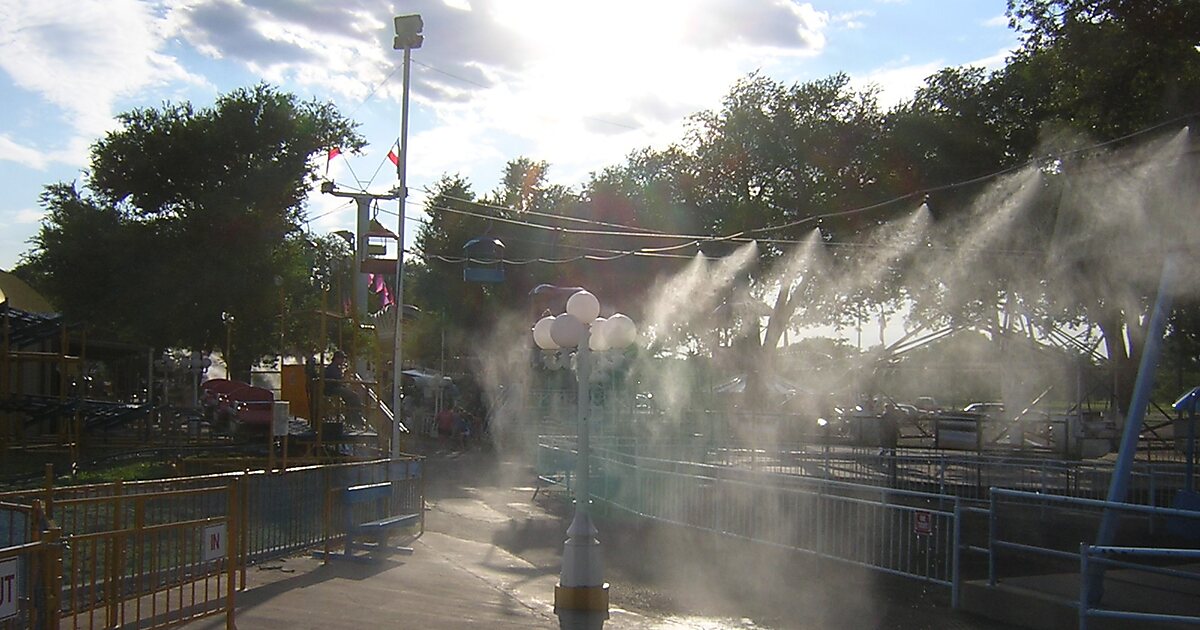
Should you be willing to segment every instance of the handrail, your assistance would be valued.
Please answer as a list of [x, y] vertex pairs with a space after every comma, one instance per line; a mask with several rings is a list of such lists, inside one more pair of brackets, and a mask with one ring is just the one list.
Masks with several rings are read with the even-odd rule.
[[1180, 509], [1119, 502], [1113, 502], [1105, 500], [1047, 494], [993, 487], [989, 490], [993, 496], [1005, 496], [1030, 499], [1036, 501], [1063, 504], [1070, 504], [1089, 507], [1106, 508], [1113, 507], [1133, 512], [1146, 513], [1161, 516], [1175, 516], [1200, 519], [1200, 512]]
[[1191, 549], [1135, 547], [1123, 547], [1107, 545], [1091, 545], [1081, 542], [1079, 551], [1080, 567], [1080, 583], [1078, 605], [1079, 630], [1086, 630], [1089, 617], [1194, 624], [1200, 622], [1200, 616], [1175, 614], [1128, 611], [1102, 608], [1090, 603], [1092, 599], [1092, 580], [1088, 578], [1092, 572], [1089, 565], [1094, 562], [1162, 575], [1200, 581], [1200, 574], [1193, 572], [1186, 572], [1115, 560], [1103, 557], [1107, 554], [1141, 557], [1168, 557], [1200, 559], [1200, 550]]

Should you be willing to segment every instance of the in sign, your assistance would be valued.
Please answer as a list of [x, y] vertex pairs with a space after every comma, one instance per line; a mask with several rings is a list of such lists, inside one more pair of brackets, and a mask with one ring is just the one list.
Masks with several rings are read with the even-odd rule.
[[202, 548], [202, 557], [203, 561], [208, 562], [226, 557], [226, 527], [224, 523], [206, 527], [202, 531], [202, 538], [201, 542]]
[[18, 582], [17, 578], [18, 562], [16, 557], [0, 561], [0, 620], [6, 620], [15, 617], [18, 613]]
[[932, 513], [928, 511], [916, 511], [914, 514], [914, 533], [918, 535], [932, 535]]

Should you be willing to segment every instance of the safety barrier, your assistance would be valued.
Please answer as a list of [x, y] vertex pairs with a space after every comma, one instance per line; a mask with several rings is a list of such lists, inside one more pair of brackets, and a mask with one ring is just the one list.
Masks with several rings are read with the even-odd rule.
[[[228, 628], [233, 628], [234, 598], [238, 567], [239, 500], [237, 481], [231, 480], [225, 485], [181, 490], [60, 500], [57, 508], [68, 515], [92, 512], [109, 512], [115, 529], [72, 534], [62, 562], [62, 593], [63, 625], [72, 628], [115, 627], [160, 628], [213, 615], [226, 614]], [[209, 506], [221, 505], [221, 515], [207, 515]], [[194, 514], [180, 509], [180, 503], [199, 509]]]
[[[1074, 461], [1018, 455], [968, 454], [960, 452], [929, 449], [886, 449], [835, 445], [779, 444], [766, 449], [702, 438], [696, 440], [664, 442], [632, 439], [616, 436], [593, 436], [592, 443], [602, 448], [653, 458], [697, 462], [726, 467], [859, 483], [956, 496], [974, 502], [986, 502], [991, 487], [1038, 491], [1059, 495], [1098, 499], [1106, 497], [1113, 463], [1105, 461]], [[1162, 505], [1165, 498], [1187, 485], [1187, 466], [1176, 462], [1134, 462], [1127, 502], [1148, 505]], [[575, 437], [568, 435], [542, 435], [539, 441], [541, 449], [573, 450]], [[1193, 472], [1193, 485], [1200, 485], [1200, 469]]]
[[[591, 448], [590, 487], [594, 502], [636, 516], [842, 561], [950, 587], [952, 606], [958, 607], [965, 566], [997, 584], [1001, 554], [1017, 553], [1042, 558], [1037, 570], [1048, 570], [1047, 563], [1073, 570], [1081, 560], [1077, 542], [1094, 536], [1102, 510], [1111, 509], [1121, 512], [1122, 531], [1133, 540], [1154, 540], [1178, 531], [1196, 531], [1200, 512], [993, 487], [983, 489], [984, 502], [954, 495], [902, 489], [905, 477], [913, 477], [911, 454], [891, 458], [884, 454], [843, 457], [841, 466], [870, 464], [874, 471], [873, 483], [841, 480], [827, 473], [840, 467], [825, 462], [823, 454], [809, 454], [791, 470], [803, 470], [808, 474], [787, 474], [731, 464], [732, 458], [719, 464], [644, 456], [646, 452], [670, 452], [658, 446], [601, 439]], [[539, 478], [569, 487], [575, 463], [574, 438], [569, 436], [542, 436], [537, 461]], [[1092, 607], [1087, 615], [1166, 620], [1174, 613], [1115, 610]], [[1088, 474], [1111, 475], [1111, 470], [1101, 465], [1064, 466], [1077, 480]], [[1176, 473], [1169, 467], [1141, 465], [1137, 474], [1161, 481]], [[984, 461], [997, 470], [1014, 470], [1039, 463], [1028, 461]], [[1147, 500], [1183, 479], [1178, 475], [1173, 481], [1145, 486]], [[1146, 555], [1181, 557], [1192, 550], [1144, 549]], [[1104, 547], [1092, 552], [1092, 562], [1115, 562], [1097, 555], [1118, 553]], [[1200, 581], [1196, 572], [1170, 573], [1174, 578]], [[1160, 569], [1139, 563], [1140, 570], [1164, 575]], [[1092, 492], [1091, 483], [1072, 485], [1078, 491]], [[973, 553], [987, 562], [964, 559]], [[1039, 470], [1049, 478], [1051, 466]], [[946, 469], [959, 463], [951, 458]]]
[[[0, 551], [0, 629], [47, 627], [48, 615], [62, 613], [61, 627], [80, 628], [106, 627], [157, 628], [223, 613], [232, 628], [235, 589], [245, 587], [246, 564], [320, 546], [330, 547], [344, 536], [339, 515], [332, 513], [324, 498], [332, 490], [365, 483], [392, 482], [392, 513], [421, 513], [418, 535], [424, 531], [424, 485], [422, 461], [415, 456], [394, 461], [380, 460], [297, 468], [282, 473], [238, 472], [158, 480], [57, 487], [49, 471], [44, 487], [0, 493], [0, 533], [4, 536]], [[16, 565], [17, 615], [5, 618], [3, 568]], [[54, 585], [45, 583], [46, 575], [57, 576]]]
[[1129, 561], [1124, 558], [1187, 561], [1200, 560], [1200, 550], [1190, 549], [1139, 548], [1131, 547], [1098, 546], [1080, 543], [1080, 582], [1078, 606], [1079, 614], [1079, 630], [1086, 630], [1089, 619], [1094, 617], [1149, 622], [1185, 623], [1195, 625], [1200, 624], [1200, 614], [1159, 613], [1108, 608], [1102, 608], [1097, 604], [1092, 603], [1092, 586], [1088, 576], [1099, 566], [1115, 567], [1145, 575], [1149, 574], [1200, 584], [1200, 573]]
[[646, 458], [600, 449], [592, 449], [591, 495], [597, 503], [645, 518], [840, 561], [947, 586], [955, 582], [953, 558], [958, 532], [952, 500], [926, 493], [893, 490], [827, 480], [803, 480], [779, 474], [736, 470], [703, 464]]
[[[50, 523], [45, 529], [33, 528], [30, 541], [0, 548], [0, 630], [12, 630], [28, 628], [58, 628], [60, 617], [61, 569], [61, 529]], [[30, 522], [40, 521], [41, 507], [38, 503], [29, 507], [28, 517]]]

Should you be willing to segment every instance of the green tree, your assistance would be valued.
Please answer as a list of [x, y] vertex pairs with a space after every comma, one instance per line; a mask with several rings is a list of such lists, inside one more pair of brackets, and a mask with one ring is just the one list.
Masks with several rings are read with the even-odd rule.
[[[280, 313], [286, 309], [295, 318], [305, 318], [330, 270], [316, 270], [316, 263], [330, 261], [329, 248], [300, 234], [307, 192], [317, 176], [309, 157], [331, 146], [357, 151], [364, 143], [352, 124], [329, 103], [305, 101], [262, 84], [220, 96], [211, 108], [195, 109], [189, 104], [167, 104], [159, 109], [138, 109], [118, 116], [122, 125], [92, 146], [87, 193], [63, 183], [49, 185], [41, 200], [48, 213], [25, 263], [70, 318], [90, 322], [128, 340], [160, 347], [220, 348], [226, 344], [222, 312], [234, 315], [234, 367], [243, 374], [254, 361], [280, 351]], [[297, 319], [292, 329], [306, 328]]]

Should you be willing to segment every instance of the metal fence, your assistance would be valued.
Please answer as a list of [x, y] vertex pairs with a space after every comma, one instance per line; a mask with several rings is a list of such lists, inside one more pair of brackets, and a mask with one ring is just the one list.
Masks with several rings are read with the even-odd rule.
[[[424, 532], [424, 478], [421, 458], [409, 457], [398, 460], [379, 460], [288, 469], [285, 473], [240, 472], [135, 482], [56, 487], [52, 473], [43, 487], [0, 494], [0, 532], [6, 539], [0, 554], [0, 620], [5, 628], [59, 627], [56, 616], [62, 615], [62, 627], [78, 628], [109, 627], [158, 628], [225, 612], [228, 627], [232, 627], [235, 587], [245, 588], [246, 564], [320, 546], [328, 548], [344, 536], [340, 507], [325, 501], [332, 492], [353, 485], [391, 481], [392, 488], [386, 508], [393, 514], [422, 514], [415, 536]], [[3, 568], [13, 568], [19, 595], [13, 617], [6, 617]], [[55, 575], [55, 585], [43, 584], [45, 575]]]
[[[1200, 622], [1200, 597], [1179, 597], [1181, 593], [1200, 591], [1200, 571], [1187, 561], [1200, 557], [1200, 511], [1130, 504], [994, 488], [988, 512], [988, 584], [1003, 582], [1008, 590], [1044, 588], [1027, 584], [1007, 570], [1016, 561], [1037, 566], [1044, 573], [1079, 571], [1080, 627], [1085, 627], [1089, 616], [1143, 620]], [[1105, 512], [1113, 513], [1119, 524], [1119, 541], [1126, 541], [1124, 546], [1095, 546], [1096, 525]], [[1104, 568], [1120, 568], [1124, 573], [1119, 580], [1110, 577], [1108, 583], [1121, 582], [1111, 590], [1118, 600], [1102, 608], [1095, 603], [1105, 583]], [[1122, 589], [1128, 590], [1128, 584], [1136, 584], [1141, 593], [1137, 598], [1120, 598]], [[1159, 541], [1159, 546], [1128, 544], [1134, 541]], [[1068, 600], [1077, 593], [1057, 593]], [[1152, 581], [1145, 578], [1149, 575], [1157, 577]]]
[[55, 527], [46, 531], [44, 537], [39, 533], [37, 540], [0, 548], [0, 630], [14, 630], [27, 628], [58, 627], [58, 616], [61, 567], [58, 553], [61, 531]]
[[[1181, 609], [1173, 604], [1179, 581], [1200, 584], [1195, 567], [1167, 568], [1162, 564], [1196, 552], [1200, 512], [1162, 507], [1168, 492], [1183, 484], [1183, 472], [1170, 465], [1140, 463], [1135, 474], [1143, 483], [1136, 497], [1149, 504], [1111, 503], [1094, 498], [1053, 494], [1053, 490], [1091, 495], [1105, 487], [1112, 468], [1103, 464], [1030, 459], [917, 456], [910, 453], [865, 453], [759, 452], [680, 445], [642, 444], [601, 437], [591, 451], [589, 489], [596, 504], [644, 518], [820, 556], [950, 587], [952, 605], [958, 606], [960, 587], [968, 568], [993, 586], [1003, 578], [1007, 589], [1021, 589], [1020, 577], [1028, 573], [1073, 573], [1083, 562], [1104, 563], [1157, 576], [1158, 596], [1146, 597], [1158, 610], [1120, 609], [1120, 602], [1080, 607], [1082, 625], [1089, 616], [1149, 620], [1200, 620], [1200, 599]], [[554, 483], [570, 489], [576, 461], [573, 436], [542, 436], [536, 461], [539, 484]], [[1093, 542], [1100, 516], [1109, 509], [1119, 512], [1123, 543], [1152, 540], [1154, 545], [1114, 561], [1115, 549], [1090, 547], [1082, 558], [1078, 544]], [[973, 483], [953, 482], [955, 466], [972, 470], [981, 477]], [[943, 471], [944, 484], [913, 483], [934, 475], [914, 473], [913, 469]], [[997, 487], [998, 480], [1038, 491]], [[691, 458], [651, 457], [646, 453], [687, 455]], [[1058, 594], [1067, 602], [1078, 594], [1073, 591]], [[1157, 560], [1131, 563], [1131, 555]], [[932, 486], [936, 492], [912, 490]]]
[[[991, 487], [1036, 491], [1067, 496], [1100, 499], [1106, 496], [1112, 472], [1112, 463], [1107, 461], [1077, 461], [1021, 455], [976, 454], [932, 449], [888, 449], [834, 445], [780, 444], [767, 448], [716, 441], [704, 436], [695, 440], [662, 442], [611, 436], [594, 436], [592, 443], [602, 448], [658, 459], [698, 462], [731, 468], [823, 479], [827, 479], [954, 496], [978, 503], [986, 502]], [[1179, 462], [1134, 462], [1127, 502], [1148, 505], [1164, 505], [1176, 491], [1187, 486], [1187, 467]], [[573, 450], [575, 438], [569, 435], [545, 436], [540, 437], [540, 452], [546, 448]], [[1193, 484], [1200, 487], [1200, 471], [1193, 471]]]
[[[707, 464], [650, 458], [602, 448], [592, 450], [590, 486], [593, 500], [610, 508], [649, 519], [851, 563], [951, 587], [954, 581], [954, 552], [957, 536], [954, 500], [927, 493], [887, 489], [829, 480], [810, 480], [769, 472], [741, 470]], [[573, 470], [574, 454], [561, 443], [543, 445], [539, 458], [544, 465], [559, 467], [559, 475], [548, 468], [541, 471], [548, 480], [562, 481], [569, 487], [572, 478], [564, 472]]]
[[1118, 609], [1093, 602], [1092, 585], [1087, 578], [1098, 566], [1107, 566], [1135, 572], [1140, 575], [1186, 581], [1193, 584], [1200, 583], [1200, 573], [1159, 566], [1149, 563], [1158, 560], [1193, 562], [1200, 560], [1200, 549], [1159, 549], [1089, 545], [1083, 542], [1080, 546], [1080, 571], [1081, 579], [1078, 604], [1080, 630], [1086, 630], [1091, 618], [1121, 619], [1140, 622], [1162, 622], [1180, 624], [1200, 625], [1200, 612], [1193, 610], [1189, 615], [1178, 612], [1154, 612]]

